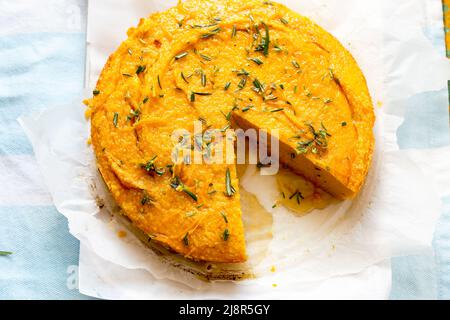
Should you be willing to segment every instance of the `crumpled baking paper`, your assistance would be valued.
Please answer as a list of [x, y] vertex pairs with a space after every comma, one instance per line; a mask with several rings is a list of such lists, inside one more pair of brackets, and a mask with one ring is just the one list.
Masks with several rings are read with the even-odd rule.
[[[402, 124], [404, 103], [412, 95], [426, 91], [443, 89], [450, 68], [438, 48], [426, 37], [425, 29], [434, 27], [439, 1], [413, 0], [366, 2], [356, 0], [336, 1], [286, 1], [281, 1], [300, 13], [311, 18], [337, 37], [352, 53], [365, 73], [376, 108], [377, 120], [375, 131], [377, 142], [373, 165], [364, 188], [356, 200], [343, 202], [300, 218], [282, 207], [271, 208], [278, 196], [275, 177], [259, 175], [255, 167], [250, 166], [241, 180], [242, 187], [249, 193], [255, 195], [261, 205], [272, 214], [271, 237], [262, 244], [248, 238], [249, 252], [265, 252], [254, 261], [255, 279], [238, 282], [204, 282], [180, 270], [161, 263], [156, 255], [131, 234], [123, 238], [116, 235], [124, 227], [97, 205], [96, 194], [107, 194], [101, 187], [93, 162], [93, 152], [86, 142], [89, 135], [89, 124], [85, 119], [81, 100], [68, 105], [51, 108], [38, 114], [22, 117], [20, 121], [33, 145], [36, 157], [57, 209], [68, 218], [70, 232], [81, 241], [79, 284], [81, 293], [104, 298], [169, 298], [232, 298], [236, 299], [281, 298], [387, 298], [390, 286], [390, 257], [431, 251], [431, 241], [435, 223], [441, 212], [440, 197], [448, 192], [446, 162], [450, 157], [450, 149], [399, 151], [396, 141], [396, 130]], [[127, 27], [136, 25], [140, 18], [175, 5], [177, 1], [111, 0], [89, 1], [87, 86], [92, 88], [107, 57], [125, 39]]]

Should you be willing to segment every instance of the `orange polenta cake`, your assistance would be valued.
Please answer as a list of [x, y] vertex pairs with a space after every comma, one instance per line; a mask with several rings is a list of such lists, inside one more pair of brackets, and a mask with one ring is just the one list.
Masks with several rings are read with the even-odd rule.
[[[362, 187], [370, 165], [374, 142], [373, 132], [374, 116], [372, 104], [364, 76], [352, 56], [335, 38], [308, 19], [275, 2], [259, 0], [242, 1], [230, 0], [187, 0], [164, 12], [153, 14], [139, 22], [138, 27], [128, 29], [128, 37], [109, 58], [100, 76], [92, 98], [86, 101], [91, 119], [91, 138], [100, 172], [108, 188], [125, 216], [155, 242], [187, 258], [198, 261], [237, 263], [246, 261], [245, 237], [241, 214], [239, 184], [234, 163], [197, 164], [189, 158], [174, 156], [173, 132], [180, 129], [194, 134], [194, 123], [201, 121], [203, 130], [212, 128], [223, 135], [228, 128], [249, 128], [268, 131], [277, 129], [280, 146], [280, 162], [339, 199], [353, 198]], [[207, 153], [211, 142], [202, 137], [192, 136], [191, 155]]]

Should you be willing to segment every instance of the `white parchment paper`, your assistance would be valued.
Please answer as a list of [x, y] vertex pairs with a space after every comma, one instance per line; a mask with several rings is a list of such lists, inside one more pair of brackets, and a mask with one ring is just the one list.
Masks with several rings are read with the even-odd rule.
[[[181, 271], [162, 264], [154, 254], [131, 235], [119, 239], [116, 233], [124, 228], [96, 205], [95, 194], [104, 192], [93, 181], [97, 180], [91, 148], [86, 144], [90, 128], [84, 117], [84, 109], [80, 102], [52, 108], [39, 114], [24, 117], [20, 120], [33, 145], [37, 159], [57, 209], [68, 218], [70, 230], [81, 242], [79, 284], [81, 293], [104, 298], [239, 298], [386, 298], [390, 287], [390, 269], [388, 260], [392, 257], [429, 251], [435, 223], [441, 211], [440, 197], [448, 191], [448, 172], [441, 172], [450, 157], [450, 149], [399, 151], [396, 142], [396, 130], [402, 122], [404, 103], [412, 95], [426, 91], [443, 89], [449, 74], [449, 65], [440, 49], [428, 39], [424, 31], [436, 25], [441, 1], [409, 0], [368, 2], [357, 0], [289, 0], [281, 1], [302, 14], [311, 18], [336, 36], [353, 54], [366, 75], [377, 111], [376, 137], [377, 143], [373, 166], [364, 188], [359, 197], [300, 218], [281, 207], [273, 210], [272, 206], [278, 196], [274, 177], [258, 175], [254, 167], [249, 167], [241, 182], [243, 188], [256, 196], [260, 203], [273, 217], [272, 231], [273, 237], [268, 245], [267, 254], [253, 266], [257, 279], [240, 282], [203, 282]], [[89, 2], [87, 85], [92, 88], [108, 56], [126, 37], [126, 29], [138, 23], [139, 18], [175, 5], [177, 1], [121, 0], [97, 0]]]

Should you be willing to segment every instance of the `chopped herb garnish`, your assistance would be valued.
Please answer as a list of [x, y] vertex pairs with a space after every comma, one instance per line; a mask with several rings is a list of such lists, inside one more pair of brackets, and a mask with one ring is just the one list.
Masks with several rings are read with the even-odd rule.
[[207, 83], [207, 79], [205, 73], [202, 72], [201, 75], [201, 83], [203, 87], [205, 87]]
[[323, 100], [325, 104], [329, 104], [329, 103], [333, 102], [333, 100], [329, 98], [326, 98]]
[[128, 77], [132, 77], [132, 75], [128, 73], [122, 73], [122, 75]]
[[142, 102], [143, 102], [144, 105], [147, 101], [148, 103], [149, 97], [145, 97]]
[[246, 78], [242, 78], [239, 83], [238, 86], [239, 89], [241, 90], [245, 87], [247, 80]]
[[341, 123], [342, 128], [343, 127], [347, 126], [347, 121], [346, 123], [345, 121]]
[[229, 121], [231, 120], [231, 111], [226, 114], [225, 113], [221, 111], [222, 114], [228, 122]]
[[295, 197], [298, 205], [299, 203], [300, 205], [301, 200], [305, 199], [304, 198], [300, 191], [297, 190], [296, 192], [292, 194], [289, 198], [289, 200], [291, 200]]
[[279, 108], [277, 109], [271, 110], [270, 112], [274, 113], [279, 112], [284, 110], [284, 108]]
[[172, 179], [170, 183], [170, 186], [177, 191], [186, 193], [189, 197], [190, 197], [196, 202], [198, 201], [198, 197], [184, 185], [181, 181], [179, 177], [176, 177]]
[[207, 61], [211, 61], [212, 59], [212, 58], [206, 55], [202, 54], [200, 54], [200, 57]]
[[231, 127], [229, 123], [228, 125], [227, 125], [223, 128], [218, 131], [222, 132], [226, 132], [226, 130], [227, 130]]
[[300, 68], [300, 66], [296, 60], [292, 60], [292, 65], [296, 68]]
[[241, 71], [237, 70], [236, 70], [232, 72], [236, 72], [238, 76], [249, 76], [249, 72], [244, 69], [239, 70]]
[[265, 35], [266, 36], [262, 37], [261, 42], [255, 49], [255, 51], [258, 51], [263, 52], [264, 56], [268, 57], [270, 40], [269, 29], [266, 23], [262, 22], [261, 23], [265, 29]]
[[135, 109], [137, 110], [132, 110], [132, 112], [128, 115], [127, 116], [127, 120], [139, 119], [140, 111], [139, 109]]
[[254, 87], [258, 93], [263, 93], [265, 90], [265, 88], [263, 84], [256, 78], [255, 78], [253, 82]]
[[0, 251], [0, 256], [7, 256], [13, 254], [12, 252], [6, 251]]
[[269, 95], [264, 96], [264, 101], [271, 101], [279, 99], [275, 96], [276, 95], [271, 94]]
[[189, 233], [187, 232], [183, 238], [183, 242], [185, 246], [189, 246], [189, 238], [188, 240]]
[[298, 86], [296, 86], [298, 85], [294, 86], [294, 90], [293, 90], [295, 94], [298, 92]]
[[113, 123], [116, 128], [118, 125], [118, 118], [119, 114], [116, 112], [115, 111], [113, 118]]
[[100, 91], [96, 89], [96, 90], [93, 91], [93, 95], [95, 96], [101, 93], [100, 92]]
[[252, 61], [258, 65], [262, 65], [263, 64], [263, 60], [262, 62], [259, 58], [250, 58], [248, 59]]
[[141, 205], [144, 205], [152, 203], [154, 201], [144, 190], [144, 194], [141, 200]]
[[235, 37], [237, 32], [236, 25], [233, 25], [232, 29], [231, 38], [234, 38]]
[[148, 172], [151, 173], [153, 172], [159, 176], [161, 176], [165, 173], [165, 169], [156, 167], [155, 162], [157, 155], [156, 155], [146, 163], [145, 164], [141, 164], [141, 168], [142, 168]]
[[283, 84], [279, 84], [279, 86], [283, 91], [285, 88]]
[[254, 107], [255, 106], [249, 105], [251, 106], [244, 107], [242, 110], [242, 112], [246, 112], [250, 110], [250, 109]]
[[202, 36], [201, 37], [205, 39], [208, 38], [209, 38], [217, 34], [221, 31], [221, 28], [219, 27], [216, 28], [207, 33], [202, 34]]
[[222, 210], [220, 213], [222, 216], [226, 224], [227, 222], [228, 224], [228, 220], [226, 215]]
[[278, 45], [274, 45], [274, 51], [279, 52], [283, 51], [282, 50], [282, 48]]
[[187, 83], [189, 83], [185, 76], [183, 72], [180, 73], [182, 79]]
[[227, 82], [224, 87], [224, 89], [226, 92], [229, 88], [231, 84], [231, 82]]
[[226, 191], [225, 195], [229, 197], [232, 197], [235, 192], [236, 192], [234, 188], [231, 183], [231, 176], [229, 168], [227, 168], [226, 173], [225, 179], [226, 185]]
[[161, 80], [160, 82], [160, 77], [158, 74], [157, 79], [158, 85], [160, 89], [162, 89]]
[[189, 97], [190, 102], [195, 102], [195, 93], [193, 92], [192, 91]]
[[286, 19], [282, 18], [280, 18], [280, 22], [281, 22], [286, 25], [289, 23]]
[[139, 65], [136, 70], [136, 74], [139, 74], [145, 71], [146, 67], [147, 66]]
[[175, 60], [178, 60], [183, 58], [187, 56], [188, 54], [188, 52], [183, 52], [175, 56]]
[[223, 233], [223, 239], [224, 241], [228, 241], [230, 234], [228, 228], [226, 228]]
[[208, 96], [212, 95], [212, 93], [206, 92], [191, 92], [195, 95], [204, 96]]
[[133, 52], [130, 48], [128, 49], [127, 50], [128, 54], [131, 55], [133, 54]]
[[[300, 154], [304, 154], [310, 151], [314, 154], [317, 154], [327, 149], [328, 145], [328, 142], [327, 138], [332, 136], [328, 132], [322, 122], [321, 127], [317, 132], [311, 123], [307, 123], [308, 128], [309, 128], [312, 135], [312, 139], [301, 141], [297, 143], [297, 152]], [[294, 138], [299, 138], [298, 136]]]

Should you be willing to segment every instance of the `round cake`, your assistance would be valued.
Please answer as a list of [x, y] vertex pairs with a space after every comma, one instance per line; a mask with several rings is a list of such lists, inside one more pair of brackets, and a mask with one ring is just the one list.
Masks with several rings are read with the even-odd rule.
[[[196, 163], [184, 158], [175, 160], [173, 134], [177, 130], [194, 133], [196, 123], [201, 122], [203, 131], [212, 130], [224, 134], [230, 128], [264, 130], [269, 133], [277, 129], [280, 148], [280, 161], [293, 171], [339, 199], [353, 198], [361, 189], [370, 166], [374, 143], [373, 131], [374, 119], [373, 107], [364, 76], [351, 54], [331, 35], [308, 19], [275, 2], [258, 0], [243, 1], [229, 0], [187, 0], [164, 12], [153, 14], [139, 22], [138, 27], [128, 29], [128, 37], [109, 58], [100, 76], [92, 98], [86, 101], [91, 119], [91, 138], [100, 172], [108, 188], [125, 216], [152, 240], [176, 253], [193, 260], [226, 263], [238, 263], [246, 260], [245, 236], [241, 215], [239, 184], [234, 163]], [[211, 143], [202, 136], [199, 141], [193, 136], [192, 156], [204, 155]]]

